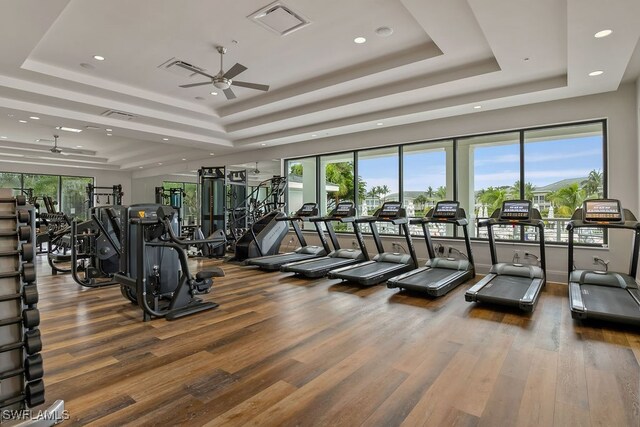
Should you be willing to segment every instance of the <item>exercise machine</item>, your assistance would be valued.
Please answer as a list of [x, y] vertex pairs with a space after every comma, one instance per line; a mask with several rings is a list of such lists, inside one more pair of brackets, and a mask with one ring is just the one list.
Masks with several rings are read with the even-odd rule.
[[[544, 223], [538, 210], [531, 207], [531, 202], [527, 200], [504, 201], [501, 209], [496, 209], [488, 219], [479, 221], [478, 227], [488, 227], [489, 245], [492, 265], [489, 274], [465, 292], [465, 300], [469, 302], [485, 302], [515, 307], [527, 312], [533, 312], [538, 301], [542, 289], [546, 282], [546, 270], [544, 236]], [[524, 227], [536, 227], [538, 231], [540, 258], [539, 265], [516, 263], [498, 263], [494, 232], [494, 226], [505, 225]]]
[[111, 205], [118, 206], [122, 205], [122, 200], [124, 193], [120, 184], [109, 186], [95, 186], [91, 183], [86, 186], [86, 193], [87, 197], [86, 201], [87, 207], [87, 217], [89, 217], [91, 213], [91, 209], [97, 205], [101, 204], [100, 197], [106, 198], [106, 205]]
[[218, 304], [211, 301], [204, 301], [196, 296], [210, 292], [214, 277], [224, 276], [224, 272], [219, 268], [210, 268], [192, 275], [187, 260], [186, 248], [189, 244], [206, 243], [210, 241], [184, 241], [178, 235], [177, 217], [175, 210], [169, 206], [154, 204], [141, 204], [128, 207], [125, 213], [126, 225], [122, 231], [121, 272], [114, 275], [114, 279], [121, 285], [121, 291], [124, 297], [141, 308], [143, 312], [143, 320], [148, 321], [156, 317], [163, 317], [170, 320], [217, 308]]
[[287, 217], [285, 213], [278, 211], [271, 211], [254, 222], [242, 236], [237, 240], [235, 244], [233, 261], [243, 261], [260, 257], [269, 256], [277, 254], [283, 240], [289, 231], [286, 223]]
[[[369, 225], [378, 253], [372, 260], [362, 262], [349, 266], [328, 271], [328, 277], [332, 279], [340, 279], [368, 286], [374, 285], [385, 281], [394, 276], [416, 268], [418, 264], [416, 254], [410, 234], [405, 210], [399, 202], [386, 202], [370, 217], [364, 217], [356, 220], [356, 224], [365, 223]], [[384, 222], [399, 226], [407, 244], [408, 253], [393, 253], [385, 251], [375, 223]]]
[[156, 204], [167, 205], [172, 207], [178, 212], [177, 217], [179, 226], [182, 227], [183, 223], [182, 212], [181, 214], [184, 199], [186, 192], [181, 188], [173, 188], [155, 187], [155, 200]]
[[[26, 409], [45, 404], [45, 392], [43, 359], [41, 351], [43, 346], [39, 329], [40, 315], [37, 305], [39, 298], [34, 260], [35, 256], [35, 208], [26, 204], [25, 196], [9, 197], [1, 193], [0, 198], [0, 381], [0, 409], [2, 413], [2, 422], [13, 421], [20, 421]], [[24, 425], [50, 426], [63, 420], [64, 402], [58, 399], [50, 408], [41, 411], [42, 417], [34, 421], [27, 421]]]
[[[638, 260], [640, 247], [640, 224], [632, 213], [627, 209], [623, 209], [619, 200], [611, 199], [592, 199], [584, 202], [583, 207], [576, 210], [567, 226], [569, 240], [568, 245], [569, 297], [571, 314], [573, 319], [597, 319], [627, 324], [640, 325], [640, 291], [636, 280]], [[608, 262], [601, 261], [604, 266], [604, 270], [576, 270], [573, 257], [574, 251], [574, 231], [581, 228], [592, 228], [632, 230], [634, 234], [629, 272], [625, 273], [608, 271]]]
[[300, 228], [299, 223], [307, 220], [318, 215], [318, 207], [316, 203], [305, 203], [293, 216], [284, 216], [275, 218], [275, 221], [284, 224], [288, 221], [292, 227], [301, 246], [294, 251], [280, 254], [264, 256], [256, 258], [249, 259], [247, 264], [257, 266], [264, 270], [273, 271], [279, 270], [282, 265], [292, 262], [321, 257], [327, 255], [330, 251], [330, 249], [319, 222], [313, 222], [316, 231], [321, 241], [321, 246], [308, 245], [304, 236]]
[[[361, 231], [358, 225], [355, 221], [356, 211], [354, 203], [350, 201], [342, 201], [327, 216], [315, 218], [310, 218], [310, 222], [320, 222], [324, 224], [334, 248], [327, 256], [284, 264], [280, 269], [282, 272], [292, 272], [305, 277], [312, 278], [324, 277], [330, 270], [368, 260], [369, 258]], [[344, 249], [340, 248], [339, 242], [332, 225], [332, 222], [338, 222], [352, 225], [359, 249]]]
[[[429, 257], [425, 266], [391, 278], [387, 282], [387, 287], [405, 289], [424, 293], [430, 296], [437, 297], [444, 295], [461, 284], [475, 277], [475, 271], [468, 229], [468, 223], [464, 209], [460, 208], [458, 201], [442, 201], [437, 203], [435, 207], [430, 210], [424, 218], [410, 220], [410, 224], [421, 224]], [[436, 254], [429, 229], [429, 224], [450, 224], [462, 228], [464, 236], [466, 251], [465, 259], [459, 259], [449, 256], [443, 257]]]

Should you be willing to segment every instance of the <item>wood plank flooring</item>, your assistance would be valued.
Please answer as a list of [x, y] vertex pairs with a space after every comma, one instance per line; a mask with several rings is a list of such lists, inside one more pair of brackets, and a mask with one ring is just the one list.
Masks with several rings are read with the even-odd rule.
[[160, 319], [142, 323], [141, 312], [122, 297], [118, 288], [82, 289], [67, 275], [49, 276], [49, 269], [40, 262], [39, 273], [47, 403], [63, 398], [71, 417], [64, 425], [177, 425], [242, 426], [246, 425], [427, 426], [640, 426], [640, 330], [622, 326], [574, 323], [569, 314], [566, 285], [548, 284], [533, 315], [464, 302], [465, 284], [441, 299], [429, 299], [380, 286], [365, 288], [325, 279], [307, 280], [280, 273], [268, 273], [215, 260], [197, 261], [198, 266], [221, 265], [228, 275], [216, 280], [214, 291], [204, 298], [219, 302], [220, 308], [171, 322]]

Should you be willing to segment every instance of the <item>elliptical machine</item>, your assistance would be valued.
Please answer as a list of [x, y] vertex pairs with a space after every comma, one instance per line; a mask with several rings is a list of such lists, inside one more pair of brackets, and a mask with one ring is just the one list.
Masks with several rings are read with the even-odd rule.
[[143, 320], [148, 321], [154, 317], [163, 317], [170, 320], [216, 308], [218, 304], [214, 302], [201, 300], [195, 296], [210, 292], [214, 277], [225, 276], [221, 268], [210, 268], [192, 275], [188, 266], [186, 248], [189, 244], [211, 243], [211, 240], [181, 240], [177, 235], [178, 226], [176, 212], [172, 207], [154, 204], [132, 205], [126, 211], [126, 226], [123, 230], [122, 239], [121, 273], [115, 274], [114, 279], [120, 284], [123, 296], [143, 309]]

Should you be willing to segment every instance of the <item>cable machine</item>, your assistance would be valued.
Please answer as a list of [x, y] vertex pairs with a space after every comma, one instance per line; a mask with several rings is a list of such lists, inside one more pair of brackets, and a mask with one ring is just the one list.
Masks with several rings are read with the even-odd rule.
[[[118, 206], [122, 205], [122, 198], [124, 194], [121, 184], [110, 186], [95, 186], [92, 184], [88, 184], [86, 188], [87, 200], [86, 199], [87, 209], [87, 217], [90, 217], [90, 212], [92, 208], [101, 203], [100, 201], [100, 197], [106, 197], [106, 205], [114, 205]], [[110, 203], [112, 199], [114, 203]]]
[[182, 227], [183, 218], [182, 217], [182, 209], [184, 197], [186, 196], [186, 192], [181, 188], [173, 188], [155, 187], [155, 202], [159, 204], [173, 207], [177, 212], [177, 217], [179, 226]]
[[[204, 237], [209, 236], [218, 230], [223, 230], [231, 240], [235, 240], [235, 236], [245, 230], [247, 226], [247, 218], [244, 214], [247, 209], [247, 179], [246, 170], [228, 170], [224, 167], [202, 167], [198, 172], [200, 187], [200, 223]], [[243, 212], [242, 216], [238, 212]]]

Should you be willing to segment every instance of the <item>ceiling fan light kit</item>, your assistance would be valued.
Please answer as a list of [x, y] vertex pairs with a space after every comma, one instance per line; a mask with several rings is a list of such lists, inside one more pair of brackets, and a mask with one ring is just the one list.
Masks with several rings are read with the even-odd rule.
[[242, 87], [264, 91], [269, 91], [269, 86], [261, 84], [231, 80], [248, 68], [241, 64], [237, 63], [225, 72], [223, 64], [223, 59], [227, 49], [221, 46], [215, 47], [220, 55], [220, 69], [219, 73], [213, 76], [197, 68], [184, 63], [178, 65], [191, 71], [209, 78], [210, 81], [180, 85], [181, 88], [188, 88], [208, 85], [212, 85], [217, 89], [222, 90], [228, 100], [237, 98], [231, 87], [232, 86]]

